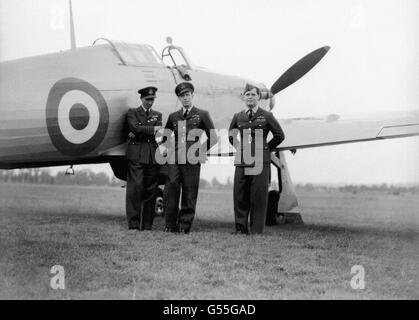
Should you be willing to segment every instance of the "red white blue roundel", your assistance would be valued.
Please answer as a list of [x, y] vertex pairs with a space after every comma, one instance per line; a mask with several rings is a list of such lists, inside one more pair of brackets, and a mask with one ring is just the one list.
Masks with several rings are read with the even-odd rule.
[[90, 153], [98, 147], [105, 137], [109, 123], [109, 111], [105, 100], [99, 90], [89, 83], [85, 81], [75, 78], [64, 78], [55, 83], [49, 93], [46, 108], [46, 120], [49, 135], [55, 147], [64, 154], [71, 156], [81, 156]]

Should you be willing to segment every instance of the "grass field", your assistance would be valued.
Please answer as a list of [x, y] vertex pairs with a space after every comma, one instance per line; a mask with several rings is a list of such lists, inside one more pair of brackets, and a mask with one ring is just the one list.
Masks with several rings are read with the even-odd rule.
[[[113, 188], [61, 187], [8, 184], [0, 184], [0, 299], [272, 299], [419, 299], [419, 237], [419, 200], [416, 194], [391, 195], [342, 193], [338, 191], [299, 193], [299, 201], [303, 211], [304, 226], [281, 226], [267, 227], [264, 236], [233, 235], [232, 191], [200, 190], [196, 219], [191, 234], [187, 235], [163, 233], [164, 221], [160, 216], [155, 221], [155, 231], [136, 232], [126, 230], [124, 206], [125, 189]], [[50, 286], [50, 268], [59, 264], [65, 268], [65, 290], [53, 290]], [[352, 265], [362, 265], [365, 270], [365, 290], [355, 290], [350, 287]]]

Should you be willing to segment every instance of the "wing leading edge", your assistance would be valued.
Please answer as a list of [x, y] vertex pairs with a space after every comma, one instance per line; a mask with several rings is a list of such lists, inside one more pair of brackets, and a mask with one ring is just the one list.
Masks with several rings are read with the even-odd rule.
[[279, 121], [285, 133], [286, 138], [278, 149], [285, 150], [307, 148], [347, 143], [405, 137], [419, 135], [419, 112], [414, 111], [410, 112], [363, 116], [363, 118], [350, 116], [344, 117], [334, 114], [324, 117], [317, 118], [313, 117], [285, 119]]

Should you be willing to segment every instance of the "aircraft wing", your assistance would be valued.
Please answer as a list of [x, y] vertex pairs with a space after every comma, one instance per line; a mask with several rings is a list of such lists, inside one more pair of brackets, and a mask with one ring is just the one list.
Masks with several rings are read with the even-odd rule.
[[352, 116], [341, 116], [334, 114], [329, 115], [325, 117], [312, 117], [283, 119], [279, 120], [286, 137], [278, 149], [283, 150], [306, 148], [331, 145], [355, 142], [404, 137], [419, 135], [419, 112], [413, 110], [412, 112], [375, 115], [364, 116], [360, 117]]
[[[396, 113], [364, 116], [341, 116], [334, 114], [329, 115], [325, 117], [306, 117], [300, 118], [278, 119], [285, 134], [285, 139], [278, 148], [278, 150], [288, 150], [333, 145], [347, 143], [414, 136], [419, 134], [419, 111], [414, 111], [405, 113]], [[215, 147], [211, 149], [208, 155], [213, 156], [232, 156], [235, 152], [234, 148], [228, 143], [228, 136], [220, 138], [225, 141], [219, 148]], [[105, 151], [101, 155], [108, 156], [125, 156], [126, 144], [122, 144]]]

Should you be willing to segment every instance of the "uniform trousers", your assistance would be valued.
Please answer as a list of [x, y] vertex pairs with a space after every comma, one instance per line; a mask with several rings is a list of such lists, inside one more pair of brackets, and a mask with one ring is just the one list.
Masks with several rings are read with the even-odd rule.
[[127, 179], [126, 206], [127, 219], [129, 228], [135, 228], [148, 229], [152, 227], [155, 210], [155, 201], [158, 181], [159, 169], [159, 165], [151, 164], [143, 164], [138, 160], [129, 160], [128, 163]]
[[[165, 188], [166, 189], [164, 202], [165, 204], [165, 212], [166, 226], [173, 229], [178, 227], [189, 231], [194, 220], [199, 184], [201, 164], [168, 164], [168, 176]], [[179, 204], [180, 192], [182, 193], [181, 200], [181, 208], [179, 212]]]
[[234, 180], [233, 194], [236, 230], [248, 232], [248, 227], [249, 215], [250, 213], [250, 233], [254, 234], [263, 233], [267, 212], [268, 194], [270, 166], [264, 166], [262, 172], [257, 175], [245, 175], [245, 167], [236, 166]]

